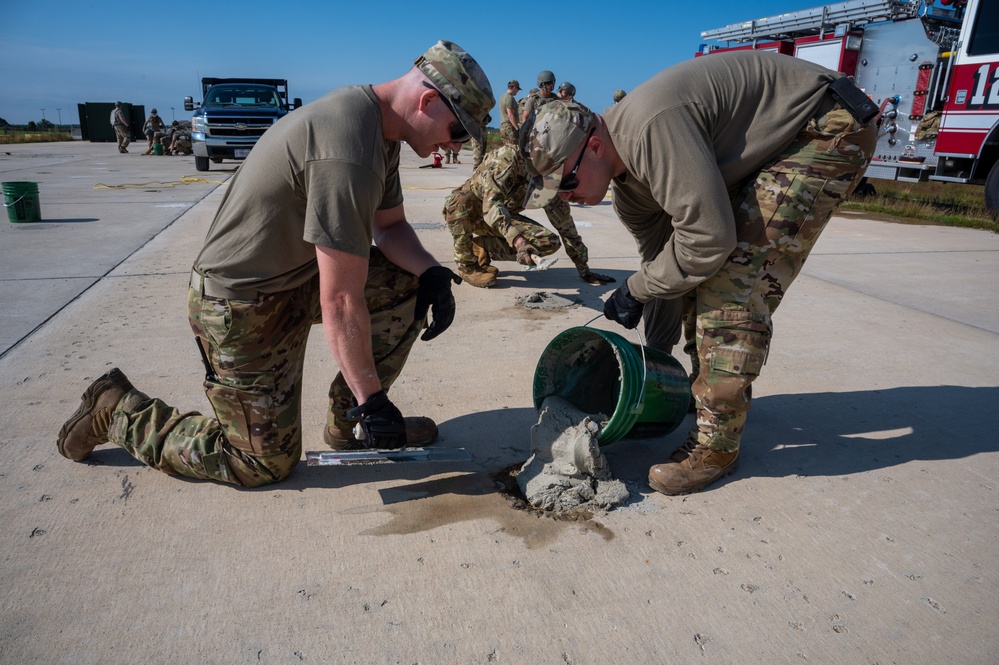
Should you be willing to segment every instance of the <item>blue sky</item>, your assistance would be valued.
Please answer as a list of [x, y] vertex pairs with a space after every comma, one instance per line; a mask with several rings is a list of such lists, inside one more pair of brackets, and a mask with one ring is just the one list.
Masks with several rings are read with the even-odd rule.
[[468, 50], [485, 69], [498, 99], [509, 79], [518, 78], [525, 90], [533, 86], [539, 69], [548, 69], [576, 86], [578, 100], [598, 111], [610, 104], [616, 88], [631, 89], [660, 70], [692, 57], [701, 42], [700, 32], [732, 23], [822, 5], [817, 0], [709, 0], [705, 2], [604, 2], [528, 3], [519, 19], [500, 12], [501, 3], [330, 1], [243, 2], [122, 4], [55, 0], [42, 3], [4, 2], [0, 31], [0, 117], [18, 125], [44, 117], [54, 122], [78, 123], [77, 103], [120, 100], [157, 109], [166, 120], [185, 118], [183, 96], [200, 97], [200, 76], [287, 78], [291, 95], [308, 103], [340, 85], [385, 82], [405, 72], [417, 56], [438, 39], [450, 39]]

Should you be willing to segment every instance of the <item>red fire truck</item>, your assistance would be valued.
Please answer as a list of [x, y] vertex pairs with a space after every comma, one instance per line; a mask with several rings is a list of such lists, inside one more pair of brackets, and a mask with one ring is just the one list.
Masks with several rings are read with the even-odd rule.
[[802, 58], [848, 74], [882, 109], [876, 153], [867, 172], [868, 178], [894, 179], [909, 182], [936, 181], [985, 184], [985, 206], [999, 215], [999, 4], [999, 0], [848, 0], [848, 1], [735, 24], [701, 33], [711, 43], [702, 45], [697, 56], [739, 49], [763, 49]]

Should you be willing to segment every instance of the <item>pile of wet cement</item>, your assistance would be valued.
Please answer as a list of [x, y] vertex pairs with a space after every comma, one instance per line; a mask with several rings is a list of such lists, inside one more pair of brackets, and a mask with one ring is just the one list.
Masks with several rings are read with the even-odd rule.
[[531, 428], [532, 454], [515, 478], [527, 502], [537, 509], [559, 513], [588, 508], [608, 509], [627, 500], [630, 494], [623, 483], [613, 478], [606, 457], [601, 453], [597, 442], [600, 426], [597, 419], [606, 420], [603, 416], [584, 413], [562, 398], [553, 396], [545, 398], [537, 423]]
[[516, 298], [516, 303], [521, 306], [528, 309], [553, 310], [567, 309], [580, 304], [580, 301], [557, 294], [551, 294], [545, 291], [540, 291]]

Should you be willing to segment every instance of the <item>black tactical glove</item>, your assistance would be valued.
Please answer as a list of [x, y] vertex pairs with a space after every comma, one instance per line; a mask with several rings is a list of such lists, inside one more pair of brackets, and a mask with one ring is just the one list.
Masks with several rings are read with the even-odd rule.
[[644, 304], [631, 297], [626, 281], [621, 287], [617, 288], [604, 305], [604, 316], [608, 319], [615, 321], [628, 329], [633, 329], [637, 327], [641, 319], [644, 308]]
[[384, 449], [395, 449], [405, 447], [407, 442], [405, 420], [398, 408], [391, 402], [384, 391], [380, 391], [370, 397], [366, 402], [347, 411], [346, 415], [349, 420], [358, 420], [364, 435], [360, 442], [365, 448]]
[[594, 285], [600, 285], [617, 281], [612, 277], [587, 270], [580, 273], [581, 278], [588, 283]]
[[432, 309], [433, 319], [430, 325], [420, 338], [425, 341], [431, 340], [446, 330], [452, 324], [456, 309], [455, 301], [451, 291], [451, 283], [460, 284], [463, 280], [452, 271], [442, 266], [433, 266], [420, 275], [416, 302], [415, 319], [420, 322], [426, 317], [428, 310]]

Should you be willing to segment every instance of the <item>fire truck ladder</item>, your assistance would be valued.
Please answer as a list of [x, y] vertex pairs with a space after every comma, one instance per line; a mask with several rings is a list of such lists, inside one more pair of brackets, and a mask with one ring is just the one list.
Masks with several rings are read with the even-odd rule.
[[844, 24], [851, 27], [868, 23], [914, 17], [918, 15], [922, 0], [849, 0], [847, 1], [729, 25], [722, 28], [701, 32], [702, 39], [743, 42], [761, 39], [773, 40], [799, 37], [817, 34], [824, 36], [825, 31]]

